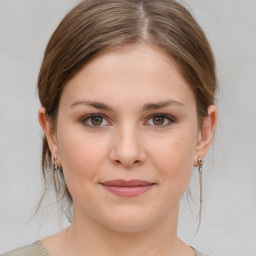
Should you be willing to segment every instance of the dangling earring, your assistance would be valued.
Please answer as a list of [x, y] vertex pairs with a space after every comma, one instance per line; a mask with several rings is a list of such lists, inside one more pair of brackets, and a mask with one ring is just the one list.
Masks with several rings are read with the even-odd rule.
[[198, 159], [198, 167], [199, 175], [200, 189], [200, 204], [202, 204], [202, 167], [204, 163], [204, 160], [203, 160], [199, 158]]
[[54, 170], [58, 170], [58, 167], [56, 161], [57, 163], [57, 156], [54, 156], [54, 160], [53, 158], [54, 162]]
[[199, 177], [200, 193], [200, 204], [199, 219], [200, 217], [199, 222], [199, 226], [201, 221], [202, 203], [202, 167], [204, 163], [204, 160], [200, 158], [198, 158], [198, 165]]
[[200, 202], [199, 217], [199, 221], [197, 229], [194, 238], [198, 232], [201, 222], [201, 218], [202, 206], [202, 167], [204, 163], [204, 160], [200, 158], [198, 158], [198, 165], [199, 177], [200, 193]]

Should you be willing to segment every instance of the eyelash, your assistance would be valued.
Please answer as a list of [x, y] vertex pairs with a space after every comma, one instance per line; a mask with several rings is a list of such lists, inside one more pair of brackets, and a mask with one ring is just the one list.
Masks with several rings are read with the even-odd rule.
[[171, 125], [170, 124], [175, 122], [175, 119], [171, 116], [167, 114], [160, 113], [156, 113], [156, 114], [151, 115], [148, 120], [147, 122], [153, 118], [157, 117], [164, 118], [166, 120], [168, 120], [168, 123], [163, 125], [151, 125], [153, 126], [160, 127], [158, 128], [169, 126], [167, 125]]
[[87, 122], [88, 120], [91, 121], [93, 117], [94, 118], [101, 118], [105, 120], [109, 123], [108, 119], [103, 115], [101, 114], [92, 113], [92, 114], [86, 116], [82, 118], [81, 123], [90, 128], [101, 128], [102, 126], [103, 125], [96, 126], [98, 125], [88, 124]]
[[[152, 114], [147, 120], [144, 124], [145, 125], [153, 126], [161, 128], [161, 127], [165, 127], [177, 121], [171, 116], [167, 114], [159, 113], [155, 113], [157, 114]], [[90, 128], [97, 129], [102, 127], [103, 126], [109, 126], [112, 124], [103, 125], [101, 124], [97, 126], [97, 125], [90, 124], [86, 123], [89, 121], [87, 120], [92, 121], [92, 118], [101, 118], [105, 120], [105, 122], [106, 122], [110, 123], [106, 117], [104, 115], [96, 113], [92, 113], [92, 114], [84, 116], [81, 120], [81, 123], [86, 126]], [[153, 125], [147, 124], [152, 118], [156, 118], [157, 117], [164, 118], [164, 123], [167, 119], [168, 123], [167, 124], [161, 125], [157, 125], [151, 124]]]

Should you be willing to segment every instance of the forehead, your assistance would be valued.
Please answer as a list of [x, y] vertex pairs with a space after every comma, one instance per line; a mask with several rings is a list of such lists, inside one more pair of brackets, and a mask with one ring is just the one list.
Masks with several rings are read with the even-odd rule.
[[188, 85], [181, 73], [176, 61], [159, 48], [152, 45], [141, 44], [141, 45], [126, 46], [124, 48], [104, 53], [94, 58], [81, 69], [67, 84], [63, 92], [61, 101], [65, 100], [64, 104], [71, 104], [72, 101], [87, 98], [90, 100], [99, 100], [106, 101], [111, 104], [139, 102], [143, 104], [148, 101], [159, 101], [170, 98], [173, 100], [194, 104], [194, 98], [192, 90]]

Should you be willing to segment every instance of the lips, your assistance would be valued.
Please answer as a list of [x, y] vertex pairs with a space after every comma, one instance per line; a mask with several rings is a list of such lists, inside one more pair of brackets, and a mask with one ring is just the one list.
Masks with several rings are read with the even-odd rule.
[[124, 180], [118, 179], [120, 180], [112, 180], [104, 182], [102, 184], [107, 186], [111, 186], [128, 187], [141, 186], [145, 186], [154, 184], [155, 183], [145, 181], [143, 180]]
[[123, 180], [119, 179], [117, 180], [111, 180], [100, 183], [104, 188], [110, 192], [122, 197], [132, 197], [137, 196], [144, 193], [152, 188], [155, 184], [155, 183], [150, 182], [142, 180]]

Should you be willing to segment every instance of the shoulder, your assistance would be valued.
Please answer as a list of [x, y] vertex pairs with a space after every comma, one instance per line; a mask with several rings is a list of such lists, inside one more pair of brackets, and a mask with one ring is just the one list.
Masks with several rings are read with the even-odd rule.
[[3, 254], [0, 256], [50, 256], [49, 254], [42, 245], [40, 241], [36, 241], [36, 242], [32, 244], [15, 250]]

